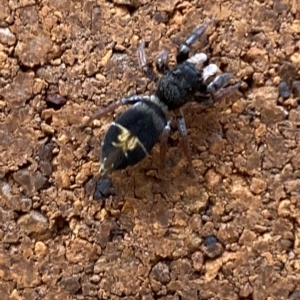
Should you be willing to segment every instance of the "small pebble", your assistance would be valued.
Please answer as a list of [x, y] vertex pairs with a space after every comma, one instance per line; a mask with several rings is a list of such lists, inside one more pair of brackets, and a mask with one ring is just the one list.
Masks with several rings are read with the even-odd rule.
[[166, 263], [160, 262], [159, 262], [155, 265], [154, 265], [150, 274], [150, 278], [155, 280], [163, 284], [167, 284], [170, 280], [170, 271], [169, 267]]
[[97, 274], [93, 275], [90, 279], [90, 281], [94, 283], [98, 283], [101, 279], [102, 278], [98, 275]]
[[204, 241], [204, 245], [203, 250], [204, 254], [210, 258], [216, 258], [222, 255], [224, 248], [221, 243], [219, 243], [217, 239], [214, 235], [210, 235], [206, 237]]
[[278, 86], [280, 96], [284, 98], [285, 99], [289, 98], [290, 96], [290, 89], [288, 85], [285, 81], [282, 81]]
[[50, 103], [59, 108], [60, 107], [64, 105], [67, 101], [68, 100], [64, 97], [58, 94], [55, 94], [51, 95], [47, 95], [46, 101], [49, 103]]
[[213, 235], [210, 235], [206, 237], [204, 241], [205, 246], [209, 246], [216, 243], [217, 242], [217, 238]]

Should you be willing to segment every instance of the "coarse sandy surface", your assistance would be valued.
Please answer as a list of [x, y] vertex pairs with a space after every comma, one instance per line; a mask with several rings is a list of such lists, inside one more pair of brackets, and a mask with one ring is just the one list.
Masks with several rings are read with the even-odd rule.
[[[300, 0], [249, 1], [111, 0], [76, 0], [0, 0], [0, 206], [0, 296], [2, 300], [64, 299], [144, 299], [177, 300], [181, 299], [234, 300], [296, 300], [300, 299], [300, 63]], [[222, 70], [233, 74], [233, 83], [241, 82], [242, 90], [234, 96], [210, 107], [192, 103], [184, 107], [195, 176], [190, 175], [176, 125], [170, 136], [164, 178], [158, 177], [159, 147], [155, 146], [150, 157], [133, 167], [112, 175], [114, 197], [93, 201], [94, 180], [99, 174], [100, 143], [113, 117], [111, 113], [81, 132], [78, 125], [100, 107], [105, 106], [125, 95], [153, 93], [154, 86], [139, 69], [136, 53], [140, 40], [145, 39], [147, 56], [151, 64], [162, 49], [170, 49], [170, 66], [174, 65], [177, 46], [196, 26], [213, 17], [218, 20], [192, 48], [192, 53], [203, 51]]]

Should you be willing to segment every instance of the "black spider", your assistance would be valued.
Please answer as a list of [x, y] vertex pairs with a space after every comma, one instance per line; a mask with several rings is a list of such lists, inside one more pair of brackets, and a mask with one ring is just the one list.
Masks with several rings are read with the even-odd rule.
[[219, 69], [215, 64], [208, 64], [205, 68], [203, 64], [207, 61], [207, 56], [203, 53], [199, 53], [189, 58], [190, 47], [205, 31], [212, 21], [209, 21], [196, 28], [179, 47], [176, 58], [178, 63], [171, 71], [167, 65], [168, 53], [165, 49], [158, 57], [156, 61], [156, 69], [163, 75], [159, 78], [147, 64], [145, 52], [145, 45], [143, 40], [138, 50], [139, 64], [143, 71], [152, 81], [156, 82], [156, 89], [153, 95], [136, 95], [123, 98], [96, 112], [81, 127], [85, 126], [93, 120], [103, 116], [122, 105], [132, 104], [134, 105], [117, 117], [108, 130], [102, 143], [101, 162], [100, 171], [102, 175], [114, 170], [123, 169], [128, 166], [136, 164], [147, 156], [160, 137], [161, 139], [160, 159], [163, 164], [166, 153], [171, 120], [168, 111], [175, 111], [179, 132], [183, 138], [185, 153], [191, 166], [191, 159], [188, 146], [187, 133], [184, 117], [181, 110], [182, 106], [193, 99], [197, 102], [202, 103], [217, 101], [225, 95], [229, 95], [239, 88], [239, 84], [232, 85], [227, 87], [231, 79], [231, 74], [225, 73], [215, 76]]

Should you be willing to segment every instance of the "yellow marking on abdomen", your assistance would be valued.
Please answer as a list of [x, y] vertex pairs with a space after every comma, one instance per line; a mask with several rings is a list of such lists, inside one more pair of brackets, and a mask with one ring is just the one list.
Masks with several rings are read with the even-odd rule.
[[111, 124], [117, 127], [121, 130], [121, 133], [117, 136], [118, 142], [112, 142], [112, 145], [115, 147], [121, 148], [125, 156], [128, 157], [128, 153], [126, 152], [134, 150], [137, 146], [140, 146], [147, 155], [148, 153], [145, 147], [138, 138], [137, 136], [132, 135], [132, 133], [126, 128], [120, 124], [114, 122]]

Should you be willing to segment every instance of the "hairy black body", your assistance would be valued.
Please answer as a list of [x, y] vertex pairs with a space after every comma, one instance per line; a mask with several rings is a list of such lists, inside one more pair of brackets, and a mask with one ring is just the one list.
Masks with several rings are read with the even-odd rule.
[[196, 91], [200, 89], [203, 84], [202, 73], [196, 69], [194, 65], [186, 61], [179, 65], [178, 65], [172, 70], [168, 72], [163, 76], [159, 79], [157, 87], [155, 94], [158, 98], [162, 102], [167, 106], [168, 110], [173, 110], [177, 109], [181, 107], [189, 101], [191, 101]]

